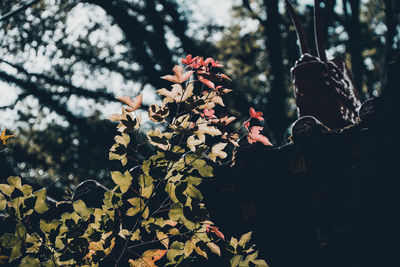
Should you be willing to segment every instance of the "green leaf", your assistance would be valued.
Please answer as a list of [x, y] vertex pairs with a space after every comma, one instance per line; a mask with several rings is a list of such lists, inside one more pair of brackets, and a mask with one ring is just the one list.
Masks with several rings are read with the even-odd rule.
[[3, 194], [1, 192], [0, 195], [0, 211], [2, 211], [6, 208], [7, 202]]
[[29, 256], [27, 256], [22, 259], [20, 265], [19, 263], [18, 267], [41, 267], [40, 262], [38, 258], [34, 258]]
[[7, 248], [11, 248], [15, 246], [20, 240], [13, 234], [9, 233], [5, 233], [0, 239], [0, 242], [3, 247]]
[[42, 214], [48, 210], [49, 208], [48, 204], [46, 202], [46, 189], [44, 188], [40, 190], [34, 192], [33, 195], [37, 198], [36, 201], [34, 208], [37, 213]]
[[184, 247], [184, 253], [186, 257], [189, 257], [192, 253], [195, 246], [195, 244], [191, 241], [193, 240], [187, 240]]
[[25, 241], [26, 237], [26, 230], [24, 226], [20, 223], [18, 223], [16, 227], [15, 232], [16, 237], [23, 241]]
[[247, 242], [251, 239], [252, 232], [249, 232], [241, 236], [240, 241], [238, 243], [239, 246], [244, 247]]
[[144, 210], [144, 201], [141, 199], [137, 197], [133, 198], [131, 198], [127, 200], [133, 207], [129, 208], [126, 213], [127, 216], [133, 216], [140, 212]]
[[171, 206], [169, 213], [169, 218], [174, 221], [178, 222], [180, 218], [184, 217], [183, 212], [183, 207], [181, 203], [173, 203]]
[[142, 197], [148, 198], [152, 195], [154, 186], [153, 182], [153, 178], [150, 176], [145, 174], [141, 174], [139, 177], [139, 181], [138, 181], [141, 188], [140, 192]]
[[199, 156], [195, 154], [190, 154], [185, 157], [186, 164], [190, 164], [193, 168], [197, 170], [202, 177], [212, 177], [213, 175], [213, 168], [207, 164], [205, 160], [197, 158], [199, 157]]
[[145, 219], [147, 219], [149, 215], [149, 209], [147, 206], [142, 214], [142, 217]]
[[184, 253], [184, 243], [178, 241], [174, 241], [171, 245], [168, 251], [167, 252], [167, 257], [169, 261], [174, 262], [175, 262], [177, 257], [183, 255]]
[[231, 267], [234, 267], [238, 266], [243, 257], [242, 255], [234, 255], [236, 256], [232, 257], [230, 261]]
[[213, 168], [211, 166], [207, 165], [205, 165], [205, 166], [197, 168], [197, 169], [199, 173], [202, 177], [213, 177]]
[[41, 219], [40, 222], [40, 228], [43, 233], [48, 233], [48, 234], [53, 230], [57, 229], [57, 228], [61, 223], [61, 221], [54, 219], [50, 222], [46, 222], [45, 220]]
[[131, 185], [132, 179], [132, 177], [128, 170], [124, 172], [126, 173], [122, 174], [121, 172], [117, 171], [112, 171], [111, 174], [113, 181], [119, 186], [122, 193], [124, 193], [128, 190], [130, 185]]
[[258, 256], [258, 251], [255, 251], [255, 252], [251, 254], [246, 257], [246, 261], [251, 261], [256, 260], [256, 259]]
[[268, 267], [268, 265], [265, 260], [261, 259], [257, 259], [252, 261], [255, 265], [257, 267]]
[[13, 246], [11, 251], [10, 254], [9, 262], [11, 262], [15, 259], [21, 256], [22, 254], [21, 250], [22, 246], [22, 242], [20, 239], [17, 244]]
[[199, 199], [201, 200], [203, 196], [202, 195], [200, 191], [194, 186], [191, 184], [189, 184], [184, 192], [188, 197]]
[[76, 212], [82, 217], [84, 221], [87, 221], [92, 213], [90, 209], [86, 207], [86, 205], [83, 200], [78, 200], [74, 202], [73, 203], [73, 207]]
[[165, 185], [165, 190], [168, 194], [170, 198], [173, 202], [178, 202], [178, 200], [175, 194], [175, 191], [176, 185], [172, 183], [167, 183], [166, 187]]

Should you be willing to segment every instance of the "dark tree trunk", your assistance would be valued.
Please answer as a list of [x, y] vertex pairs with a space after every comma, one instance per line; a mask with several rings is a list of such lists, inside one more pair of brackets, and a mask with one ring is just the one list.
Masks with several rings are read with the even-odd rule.
[[[361, 45], [361, 27], [359, 18], [360, 12], [360, 0], [353, 0], [349, 1], [347, 0], [343, 0], [343, 7], [346, 18], [345, 19], [345, 26], [349, 35], [349, 45], [351, 57], [351, 68], [355, 84], [357, 89], [362, 96], [361, 92], [363, 84], [363, 76], [364, 66], [362, 57], [361, 52], [362, 52]], [[348, 13], [348, 4], [351, 10], [351, 14]]]
[[382, 88], [386, 87], [387, 79], [387, 64], [395, 59], [396, 51], [393, 47], [394, 42], [394, 38], [396, 35], [396, 27], [399, 22], [398, 15], [399, 15], [398, 11], [399, 1], [393, 0], [384, 0], [385, 6], [385, 21], [387, 29], [386, 36], [386, 42], [384, 62], [381, 76], [382, 84]]
[[269, 78], [271, 86], [267, 104], [265, 111], [265, 117], [268, 122], [273, 134], [274, 138], [277, 142], [280, 142], [288, 125], [288, 121], [286, 109], [286, 99], [287, 95], [286, 88], [284, 85], [284, 74], [282, 50], [282, 44], [281, 31], [279, 27], [281, 23], [281, 18], [278, 9], [278, 1], [272, 0], [264, 0], [264, 5], [267, 10], [267, 19], [264, 23], [264, 26], [266, 38], [266, 48], [268, 52], [269, 60], [271, 65]]

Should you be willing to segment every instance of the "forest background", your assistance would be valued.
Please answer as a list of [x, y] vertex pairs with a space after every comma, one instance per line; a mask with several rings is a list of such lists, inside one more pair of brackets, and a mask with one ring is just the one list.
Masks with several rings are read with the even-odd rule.
[[[159, 101], [154, 90], [170, 86], [167, 82], [159, 78], [188, 54], [213, 57], [224, 64], [224, 71], [233, 81], [227, 87], [235, 90], [224, 100], [229, 112], [239, 118], [246, 118], [250, 106], [263, 111], [265, 118], [264, 133], [276, 145], [286, 143], [290, 126], [297, 116], [290, 71], [299, 56], [295, 32], [284, 6], [284, 1], [268, 0], [202, 1], [176, 0], [114, 0], [110, 1], [94, 0], [49, 0], [37, 1], [26, 9], [6, 18], [1, 17], [32, 1], [0, 1], [0, 129], [6, 128], [16, 136], [0, 155], [0, 179], [3, 183], [9, 175], [20, 175], [24, 181], [37, 188], [46, 187], [50, 196], [60, 201], [67, 187], [72, 191], [80, 181], [94, 179], [107, 186], [111, 181], [109, 171], [115, 168], [116, 162], [108, 161], [108, 152], [113, 143], [116, 125], [104, 118], [119, 111], [121, 105], [114, 97], [125, 95], [133, 97], [143, 92], [143, 113], [151, 103]], [[379, 94], [385, 82], [386, 64], [398, 55], [400, 38], [400, 2], [395, 0], [325, 0], [323, 4], [324, 31], [323, 36], [330, 57], [343, 56], [350, 67], [362, 101]], [[292, 0], [293, 4], [298, 12], [314, 55], [312, 1]], [[147, 157], [146, 153], [134, 156], [139, 160]], [[150, 123], [143, 130], [143, 134], [151, 127]]]

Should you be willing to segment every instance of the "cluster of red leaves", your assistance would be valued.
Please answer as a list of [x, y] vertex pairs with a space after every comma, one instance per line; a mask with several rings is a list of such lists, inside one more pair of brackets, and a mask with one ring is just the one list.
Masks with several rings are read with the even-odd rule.
[[272, 144], [267, 137], [259, 133], [263, 130], [263, 127], [259, 126], [252, 126], [250, 125], [250, 121], [252, 118], [257, 119], [260, 121], [264, 120], [263, 116], [263, 112], [255, 111], [255, 109], [251, 107], [249, 110], [250, 119], [244, 122], [243, 126], [249, 131], [248, 136], [247, 134], [247, 139], [250, 144], [257, 142], [261, 142], [265, 145], [272, 146]]

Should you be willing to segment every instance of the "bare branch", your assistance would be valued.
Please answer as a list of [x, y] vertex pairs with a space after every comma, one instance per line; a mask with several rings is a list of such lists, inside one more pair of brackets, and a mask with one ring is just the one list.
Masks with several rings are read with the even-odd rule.
[[7, 19], [11, 17], [19, 12], [20, 12], [28, 8], [36, 3], [37, 3], [41, 0], [33, 0], [23, 5], [22, 6], [15, 9], [0, 17], [0, 22]]

